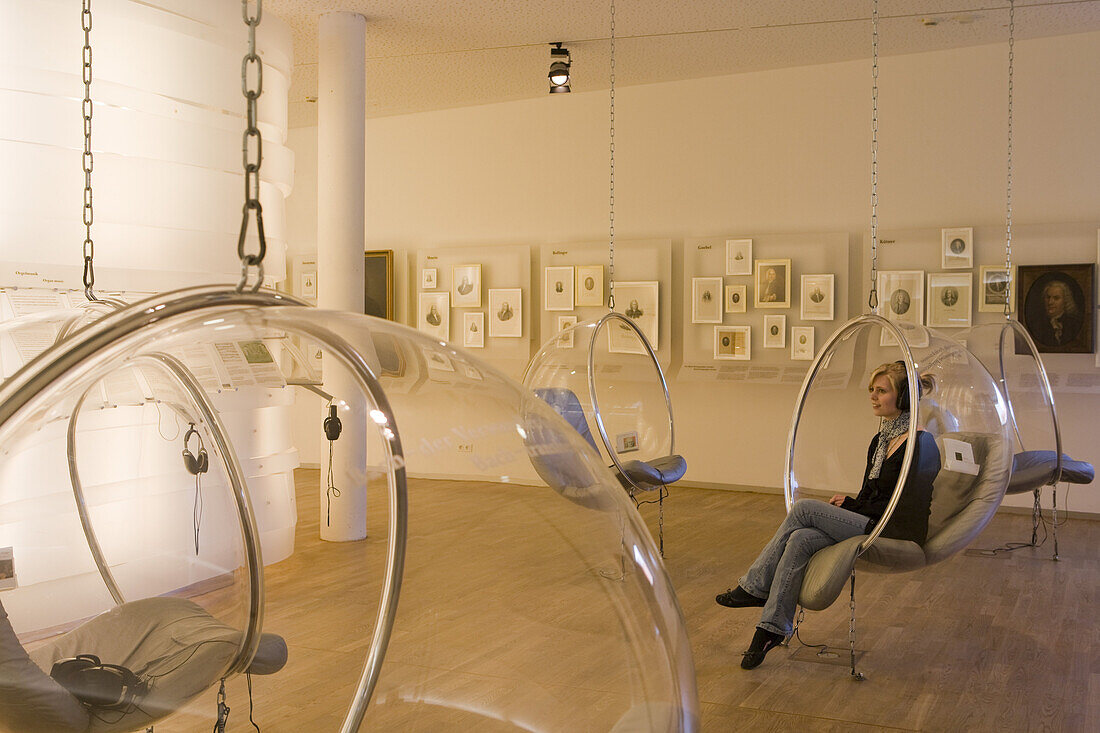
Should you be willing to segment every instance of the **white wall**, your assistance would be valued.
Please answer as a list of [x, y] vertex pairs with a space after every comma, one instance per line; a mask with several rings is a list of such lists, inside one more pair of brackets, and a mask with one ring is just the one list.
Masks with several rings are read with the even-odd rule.
[[[618, 89], [616, 96], [616, 235], [622, 239], [668, 237], [674, 240], [674, 282], [682, 273], [684, 237], [809, 232], [847, 232], [857, 253], [869, 220], [870, 116], [870, 65], [862, 61]], [[367, 249], [395, 249], [400, 289], [408, 253], [419, 247], [529, 243], [536, 258], [539, 244], [603, 239], [607, 233], [608, 99], [605, 91], [370, 120], [367, 126]], [[1005, 205], [1006, 46], [998, 45], [882, 59], [880, 67], [879, 221], [883, 231], [948, 226], [1003, 227]], [[1015, 252], [1019, 263], [1080, 261], [1081, 251], [1095, 259], [1095, 226], [1100, 217], [1100, 137], [1095, 132], [1100, 113], [1100, 33], [1017, 42], [1015, 81], [1014, 222], [1024, 229], [1077, 221], [1076, 240]], [[775, 405], [793, 405], [795, 387], [673, 383], [680, 451], [689, 459], [689, 483], [781, 486], [782, 454], [790, 415]], [[316, 127], [291, 130], [288, 143], [297, 155], [297, 184], [288, 204], [290, 253], [309, 253], [316, 249]], [[1094, 419], [1077, 394], [1064, 394], [1059, 402], [1069, 452], [1100, 464], [1100, 446], [1087, 439]], [[1100, 512], [1100, 499], [1088, 488], [1072, 495], [1070, 509]], [[975, 244], [982, 262], [998, 262], [1001, 243], [995, 236]], [[1096, 371], [1092, 356], [1059, 357], [1059, 363], [1078, 371]], [[854, 261], [851, 276], [857, 278], [856, 307], [865, 300], [861, 263]], [[673, 323], [681, 322], [681, 296], [672, 296]], [[398, 318], [407, 317], [406, 290], [400, 290]]]

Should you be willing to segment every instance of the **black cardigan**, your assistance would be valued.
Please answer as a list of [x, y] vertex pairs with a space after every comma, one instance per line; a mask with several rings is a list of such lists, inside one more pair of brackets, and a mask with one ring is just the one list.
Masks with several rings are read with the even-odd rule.
[[[940, 456], [934, 438], [926, 431], [918, 431], [916, 449], [904, 489], [882, 536], [894, 539], [909, 540], [922, 545], [926, 540], [934, 480], [940, 468]], [[904, 444], [884, 459], [879, 476], [873, 479], [868, 477], [879, 438], [877, 433], [870, 443], [862, 487], [856, 498], [845, 497], [841, 507], [869, 517], [866, 532], [870, 533], [885, 511], [901, 471], [905, 449]]]

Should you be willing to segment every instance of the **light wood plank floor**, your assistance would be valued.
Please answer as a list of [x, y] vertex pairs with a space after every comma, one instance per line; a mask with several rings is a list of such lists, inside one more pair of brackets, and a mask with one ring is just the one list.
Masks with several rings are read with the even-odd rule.
[[[853, 682], [847, 669], [847, 595], [825, 612], [808, 613], [801, 632], [807, 643], [827, 643], [841, 654], [832, 666], [795, 642], [771, 653], [760, 669], [741, 671], [739, 654], [751, 637], [758, 611], [719, 608], [712, 597], [734, 583], [784, 515], [781, 496], [676, 488], [666, 504], [666, 563], [683, 609], [693, 649], [704, 730], [803, 731], [921, 730], [926, 731], [1100, 731], [1100, 625], [1096, 621], [1100, 567], [1100, 522], [1072, 519], [1059, 532], [1062, 561], [1050, 561], [1050, 545], [991, 558], [963, 556], [914, 574], [859, 576], [857, 643], [867, 681]], [[546, 654], [538, 638], [504, 648], [494, 643], [491, 626], [469, 639], [447, 639], [448, 616], [463, 614], [467, 587], [509, 609], [508, 624], [524, 619], [524, 604], [538, 603], [539, 591], [525, 576], [525, 568], [538, 567], [537, 549], [554, 538], [532, 536], [539, 527], [509, 525], [509, 507], [483, 503], [472, 513], [469, 502], [490, 501], [497, 489], [467, 483], [418, 480], [409, 483], [420, 517], [409, 545], [410, 598], [402, 597], [402, 624], [413, 631], [396, 634], [365, 730], [577, 730], [560, 711], [581, 706], [609, 707], [607, 689], [598, 680], [570, 678], [568, 644], [591, 644], [603, 632], [596, 620], [586, 636], [567, 637], [560, 655]], [[372, 520], [369, 539], [361, 543], [325, 544], [318, 540], [318, 471], [298, 471], [299, 518], [295, 555], [267, 568], [268, 604], [266, 628], [287, 637], [291, 661], [279, 675], [253, 678], [256, 720], [265, 731], [337, 730], [357, 679], [374, 616], [385, 516]], [[446, 567], [473, 526], [485, 522], [497, 525], [496, 540], [511, 559], [506, 567]], [[991, 547], [1030, 538], [1030, 517], [999, 514], [973, 547]], [[160, 732], [209, 730], [215, 697], [210, 693], [155, 729]], [[230, 730], [250, 730], [244, 679], [229, 683]], [[450, 658], [416, 655], [412, 637], [447, 641], [426, 646]], [[575, 629], [582, 609], [561, 607]], [[656, 507], [642, 508], [648, 524], [656, 530]], [[430, 603], [433, 592], [454, 598], [453, 604]], [[534, 684], [547, 675], [561, 685]], [[612, 654], [605, 674], [615, 675]], [[530, 556], [515, 550], [530, 545]]]

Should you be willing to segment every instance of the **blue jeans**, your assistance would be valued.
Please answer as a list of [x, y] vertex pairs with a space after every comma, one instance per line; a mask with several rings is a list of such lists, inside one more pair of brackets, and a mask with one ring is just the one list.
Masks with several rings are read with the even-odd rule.
[[774, 536], [739, 582], [740, 586], [751, 595], [767, 600], [758, 627], [787, 637], [792, 633], [794, 617], [806, 565], [817, 550], [866, 533], [869, 517], [818, 500], [802, 499], [795, 502]]

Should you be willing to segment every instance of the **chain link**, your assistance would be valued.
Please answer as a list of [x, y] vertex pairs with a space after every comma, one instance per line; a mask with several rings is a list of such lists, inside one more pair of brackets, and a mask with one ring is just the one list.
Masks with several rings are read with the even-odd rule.
[[849, 640], [850, 654], [851, 674], [858, 679], [862, 679], [862, 674], [856, 671], [855, 638], [855, 615], [856, 611], [855, 600], [855, 570], [853, 566], [850, 578], [850, 596], [849, 605], [850, 609], [849, 626]]
[[[263, 90], [263, 70], [262, 61], [256, 51], [256, 31], [262, 17], [262, 0], [255, 0], [256, 10], [254, 15], [249, 14], [249, 0], [242, 0], [242, 15], [248, 30], [248, 50], [243, 58], [241, 66], [241, 80], [242, 92], [246, 100], [246, 124], [242, 144], [245, 196], [237, 248], [242, 268], [241, 278], [237, 286], [237, 292], [243, 291], [248, 279], [250, 267], [256, 267], [256, 280], [251, 290], [258, 290], [264, 278], [263, 261], [266, 252], [266, 244], [260, 199], [260, 170], [262, 163], [262, 136], [258, 126], [258, 100]], [[245, 253], [245, 243], [250, 215], [254, 210], [259, 241], [258, 253], [252, 254]], [[254, 86], [249, 79], [254, 73], [255, 79]]]
[[85, 229], [85, 236], [82, 249], [83, 261], [82, 281], [86, 298], [90, 301], [98, 301], [94, 293], [94, 243], [92, 238], [91, 229], [94, 219], [92, 176], [94, 162], [91, 141], [93, 109], [91, 97], [92, 67], [92, 50], [90, 42], [92, 23], [91, 0], [83, 0], [81, 15], [82, 28], [84, 32], [84, 44], [82, 52], [82, 76], [84, 87], [84, 97], [82, 103], [83, 131], [84, 144], [82, 156], [82, 167], [84, 175], [84, 184], [82, 218]]
[[872, 14], [872, 130], [871, 153], [871, 222], [870, 226], [871, 246], [871, 281], [868, 302], [871, 312], [877, 314], [879, 309], [879, 301], [877, 287], [877, 256], [878, 234], [877, 205], [878, 201], [877, 186], [878, 124], [878, 23], [879, 19], [878, 0], [874, 0]]
[[1008, 80], [1007, 149], [1006, 217], [1005, 261], [1006, 279], [1005, 300], [1003, 313], [1007, 321], [1010, 317], [1012, 290], [1013, 282], [1011, 264], [1012, 210], [1012, 189], [1013, 167], [1012, 157], [1013, 149], [1013, 81], [1014, 59], [1014, 0], [1009, 0]]
[[609, 196], [609, 285], [608, 306], [610, 310], [614, 310], [615, 306], [614, 288], [615, 280], [615, 265], [614, 261], [615, 253], [615, 1], [611, 0], [610, 5], [610, 139], [609, 147], [610, 161]]

